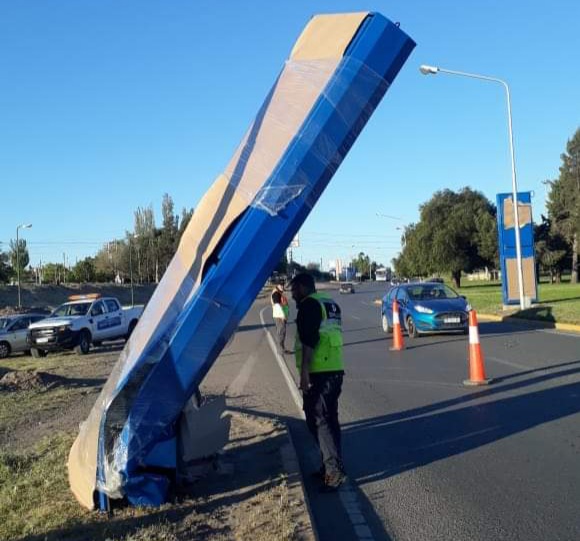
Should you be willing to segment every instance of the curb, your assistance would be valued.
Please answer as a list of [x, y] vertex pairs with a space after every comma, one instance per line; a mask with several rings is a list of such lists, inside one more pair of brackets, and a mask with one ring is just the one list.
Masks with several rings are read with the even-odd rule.
[[295, 505], [292, 505], [292, 518], [296, 526], [295, 532], [296, 538], [301, 541], [318, 541], [319, 537], [312, 516], [312, 511], [305, 488], [294, 443], [289, 428], [284, 422], [283, 424], [286, 430], [287, 442], [280, 449], [283, 465], [288, 477], [288, 490]]
[[[552, 322], [548, 322], [537, 319], [521, 318], [510, 316], [501, 316], [493, 314], [486, 314], [477, 312], [478, 318], [483, 320], [497, 322], [511, 322], [519, 324], [524, 324], [540, 326], [552, 329], [571, 332], [580, 333], [580, 325], [575, 324]], [[373, 305], [380, 306], [383, 302], [379, 299], [374, 299]]]
[[478, 318], [496, 322], [511, 322], [524, 325], [532, 325], [559, 330], [580, 333], [580, 325], [570, 324], [566, 323], [548, 322], [542, 320], [536, 319], [521, 318], [510, 316], [500, 316], [492, 314], [484, 314], [478, 313]]
[[[288, 476], [288, 487], [295, 500], [299, 502], [293, 516], [297, 525], [297, 538], [301, 541], [319, 541], [318, 533], [316, 529], [311, 507], [308, 498], [294, 443], [288, 426], [282, 422], [286, 430], [288, 441], [281, 449], [282, 461]], [[292, 385], [292, 377], [287, 368], [284, 359], [279, 355], [272, 335], [263, 323], [263, 308], [260, 314], [260, 320], [272, 352], [285, 379], [294, 400], [302, 414], [304, 420], [304, 415], [300, 407], [300, 396], [295, 385]]]

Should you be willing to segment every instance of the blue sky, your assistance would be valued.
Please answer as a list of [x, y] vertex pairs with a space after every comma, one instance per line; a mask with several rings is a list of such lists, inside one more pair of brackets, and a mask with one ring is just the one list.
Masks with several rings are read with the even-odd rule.
[[423, 63], [506, 79], [511, 86], [518, 188], [534, 191], [535, 218], [543, 211], [546, 192], [542, 180], [557, 177], [561, 154], [580, 122], [579, 48], [580, 1], [574, 0], [482, 0], [478, 2], [443, 0], [292, 2], [250, 1], [245, 2], [187, 1], [38, 0], [0, 3], [0, 248], [5, 250], [18, 224], [33, 223], [33, 228], [20, 232], [27, 240], [32, 263], [78, 259], [95, 253], [101, 245], [133, 229], [133, 210], [152, 205], [159, 225], [163, 193], [171, 194], [177, 209], [194, 206], [230, 159], [305, 24], [314, 13], [375, 10], [398, 22], [418, 45], [300, 232], [301, 247], [294, 250], [294, 258], [303, 263], [341, 258], [363, 251], [385, 264], [400, 250], [400, 228], [418, 219], [418, 206], [439, 189], [471, 186], [495, 201], [495, 193], [510, 191], [511, 181], [505, 97], [501, 85], [446, 75], [421, 76], [417, 68]]

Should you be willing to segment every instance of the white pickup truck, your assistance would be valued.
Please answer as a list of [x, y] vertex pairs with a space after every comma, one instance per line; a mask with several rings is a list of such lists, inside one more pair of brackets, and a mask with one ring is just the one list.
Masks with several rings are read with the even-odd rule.
[[28, 329], [27, 342], [33, 357], [45, 357], [49, 351], [69, 350], [73, 349], [80, 354], [87, 354], [92, 344], [98, 345], [102, 342], [124, 338], [128, 338], [135, 327], [143, 310], [143, 306], [129, 307], [122, 307], [117, 299], [112, 297], [101, 297], [97, 294], [89, 295], [74, 295], [69, 298], [69, 302], [63, 304], [54, 310], [47, 318], [30, 325]]

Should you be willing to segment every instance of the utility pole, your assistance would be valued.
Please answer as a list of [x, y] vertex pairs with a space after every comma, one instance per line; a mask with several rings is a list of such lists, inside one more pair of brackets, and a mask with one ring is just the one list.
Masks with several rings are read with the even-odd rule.
[[32, 227], [32, 224], [22, 224], [17, 226], [16, 231], [16, 256], [17, 278], [18, 300], [18, 308], [21, 308], [21, 294], [20, 273], [20, 268], [19, 255], [20, 251], [19, 238], [19, 229], [26, 229]]

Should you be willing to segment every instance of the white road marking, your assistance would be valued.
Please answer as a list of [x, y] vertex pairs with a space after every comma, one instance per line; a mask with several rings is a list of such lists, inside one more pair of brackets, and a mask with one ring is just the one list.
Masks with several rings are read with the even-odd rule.
[[267, 337], [270, 347], [285, 379], [294, 401], [299, 411], [302, 418], [304, 419], [304, 413], [302, 409], [302, 398], [296, 385], [282, 356], [278, 353], [276, 345], [272, 336], [266, 328], [263, 314], [265, 310], [270, 307], [266, 306], [260, 312], [260, 320]]
[[539, 329], [536, 331], [550, 334], [554, 334], [567, 336], [576, 338], [580, 338], [580, 334], [561, 331], [556, 329]]
[[525, 370], [533, 369], [535, 367], [528, 366], [513, 362], [491, 356], [484, 356], [484, 360], [486, 359], [495, 362], [517, 368]]
[[[349, 479], [346, 483], [339, 488], [339, 496], [343, 507], [348, 516], [350, 521], [357, 536], [361, 541], [374, 541], [371, 530], [362, 514], [360, 502], [357, 493]], [[267, 337], [270, 347], [285, 379], [292, 396], [300, 412], [301, 418], [306, 419], [302, 408], [302, 399], [295, 383], [282, 356], [278, 353], [276, 345], [272, 336], [266, 328], [263, 314], [265, 310], [270, 307], [266, 306], [260, 312], [260, 320]]]
[[233, 381], [228, 388], [228, 394], [231, 394], [233, 396], [238, 396], [242, 394], [247, 383], [254, 366], [258, 358], [252, 353], [245, 362], [237, 377]]
[[[455, 384], [435, 381], [411, 380], [406, 380], [388, 378], [387, 384], [398, 384], [416, 386], [426, 387], [431, 386], [436, 386], [454, 388], [463, 388], [463, 386], [460, 382]], [[359, 379], [358, 378], [350, 377], [350, 381], [361, 383], [371, 382], [372, 383], [376, 382], [376, 379], [363, 378]]]
[[361, 320], [361, 318], [353, 315], [351, 317], [356, 320]]

